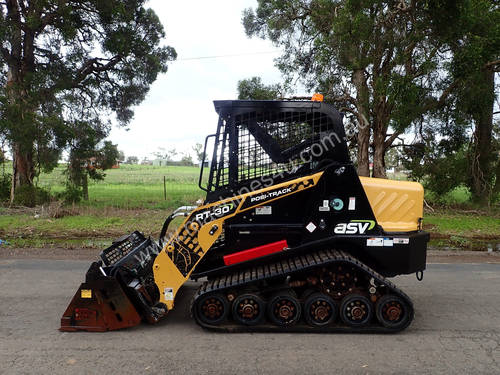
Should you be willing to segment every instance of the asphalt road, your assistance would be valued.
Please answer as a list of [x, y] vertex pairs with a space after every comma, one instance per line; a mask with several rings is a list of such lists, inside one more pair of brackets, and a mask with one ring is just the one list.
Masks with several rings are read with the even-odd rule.
[[62, 333], [57, 330], [60, 317], [83, 278], [89, 262], [27, 259], [0, 259], [0, 374], [34, 373], [39, 374], [92, 374], [96, 373], [117, 374], [159, 373], [178, 374], [266, 374], [401, 373], [500, 373], [500, 264], [430, 264], [421, 283], [412, 276], [399, 277], [393, 280], [413, 298], [416, 308], [416, 316], [412, 325], [404, 333], [389, 335], [355, 334], [223, 334], [204, 331], [191, 320], [188, 309], [189, 300], [197, 285], [191, 282], [185, 287], [174, 311], [158, 326], [141, 325], [128, 330], [103, 333]]

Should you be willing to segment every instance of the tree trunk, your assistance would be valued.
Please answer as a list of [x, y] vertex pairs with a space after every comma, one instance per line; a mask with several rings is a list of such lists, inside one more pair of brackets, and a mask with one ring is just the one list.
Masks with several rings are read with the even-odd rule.
[[369, 155], [370, 133], [370, 125], [369, 120], [370, 116], [369, 103], [369, 92], [364, 71], [362, 68], [354, 70], [352, 79], [357, 91], [357, 101], [358, 123], [358, 133], [357, 140], [358, 146], [357, 155], [358, 175], [363, 176], [370, 176], [369, 165]]
[[15, 21], [10, 33], [9, 41], [11, 48], [7, 63], [8, 67], [6, 86], [7, 101], [10, 108], [15, 115], [11, 115], [9, 120], [17, 125], [11, 129], [10, 140], [13, 157], [13, 168], [11, 192], [11, 204], [14, 199], [16, 188], [25, 185], [32, 185], [35, 174], [34, 151], [34, 132], [30, 127], [34, 117], [35, 108], [30, 107], [27, 92], [29, 85], [25, 79], [35, 71], [34, 41], [35, 32], [22, 25], [18, 1], [7, 1], [8, 18]]
[[480, 92], [482, 97], [475, 99], [483, 103], [474, 116], [475, 124], [475, 131], [473, 136], [473, 140], [471, 156], [471, 179], [470, 186], [473, 200], [478, 203], [484, 205], [488, 204], [492, 189], [493, 169], [492, 162], [494, 158], [491, 147], [493, 124], [494, 92], [495, 86], [494, 75], [494, 71], [486, 68], [481, 75], [482, 82], [477, 82], [478, 85], [482, 85]]
[[386, 151], [392, 142], [393, 137], [386, 141], [388, 127], [390, 116], [390, 108], [388, 107], [387, 98], [383, 95], [378, 94], [374, 87], [374, 102], [373, 135], [373, 142], [372, 146], [373, 150], [373, 165], [372, 176], [378, 178], [387, 178], [385, 162], [385, 155]]
[[11, 202], [12, 204], [15, 194], [15, 190], [19, 187], [25, 185], [32, 185], [35, 174], [35, 170], [33, 160], [33, 155], [32, 151], [23, 152], [22, 147], [18, 144], [13, 144], [13, 172], [12, 176], [11, 197]]
[[500, 160], [498, 160], [496, 164], [495, 179], [495, 184], [493, 188], [493, 197], [496, 197], [499, 193], [500, 195]]
[[373, 147], [374, 151], [373, 152], [373, 177], [380, 178], [387, 178], [385, 164], [385, 154], [386, 150], [385, 143], [385, 132], [380, 132], [380, 131], [374, 134]]
[[87, 201], [89, 200], [88, 185], [88, 178], [87, 173], [84, 173], [82, 177], [82, 192], [83, 198], [86, 202]]

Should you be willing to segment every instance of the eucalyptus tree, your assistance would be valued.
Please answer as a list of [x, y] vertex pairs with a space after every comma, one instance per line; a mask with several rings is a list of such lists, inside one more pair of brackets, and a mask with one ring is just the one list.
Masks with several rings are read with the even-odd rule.
[[0, 68], [3, 73], [0, 77], [0, 126], [9, 142], [13, 160], [12, 197], [17, 186], [33, 184], [33, 179], [40, 169], [50, 169], [56, 164], [63, 150], [83, 144], [93, 149], [108, 134], [113, 118], [120, 126], [129, 123], [133, 116], [133, 108], [142, 101], [158, 74], [167, 70], [167, 63], [177, 57], [174, 49], [163, 44], [164, 31], [157, 15], [145, 6], [146, 0], [0, 0]]
[[432, 82], [440, 77], [435, 73], [440, 62], [440, 47], [428, 35], [429, 25], [426, 18], [427, 10], [425, 2], [397, 0], [390, 1], [372, 0], [258, 0], [258, 8], [244, 10], [243, 22], [247, 35], [269, 39], [284, 50], [283, 55], [277, 60], [277, 64], [289, 82], [294, 79], [300, 79], [311, 89], [316, 89], [325, 94], [325, 100], [335, 103], [355, 124], [358, 173], [365, 176], [369, 175], [370, 151], [373, 162], [373, 177], [385, 177], [385, 154], [395, 140], [441, 98], [433, 96]]

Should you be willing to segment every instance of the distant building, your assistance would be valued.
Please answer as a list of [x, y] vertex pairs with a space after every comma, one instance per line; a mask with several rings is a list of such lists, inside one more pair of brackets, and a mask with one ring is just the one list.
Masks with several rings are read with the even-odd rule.
[[[91, 157], [86, 161], [85, 166], [88, 170], [101, 169], [101, 166], [100, 166], [96, 157]], [[116, 161], [116, 165], [115, 163], [111, 168], [112, 169], [116, 169], [120, 168], [120, 161]]]
[[152, 164], [154, 165], [152, 166], [167, 166], [168, 160], [166, 159], [158, 159], [160, 158], [153, 160]]

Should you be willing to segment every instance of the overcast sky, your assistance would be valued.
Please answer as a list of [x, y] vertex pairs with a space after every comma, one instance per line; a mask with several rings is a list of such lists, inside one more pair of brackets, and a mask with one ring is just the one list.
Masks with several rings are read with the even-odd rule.
[[[278, 83], [281, 77], [272, 60], [280, 55], [278, 51], [270, 42], [255, 38], [250, 39], [246, 37], [241, 21], [242, 13], [245, 8], [256, 6], [256, 0], [222, 0], [206, 1], [202, 0], [178, 1], [152, 0], [148, 4], [157, 13], [166, 31], [165, 43], [175, 48], [178, 54], [178, 61], [171, 63], [167, 73], [159, 76], [157, 80], [152, 86], [146, 100], [135, 109], [135, 116], [128, 129], [113, 128], [109, 138], [128, 156], [152, 157], [151, 153], [162, 147], [170, 150], [173, 146], [179, 151], [189, 151], [195, 143], [204, 141], [205, 136], [215, 131], [217, 119], [212, 101], [219, 99], [237, 99], [237, 81], [254, 76], [261, 76], [266, 83]], [[240, 54], [259, 53], [254, 55], [192, 60], [182, 60], [188, 58], [221, 55]]]

